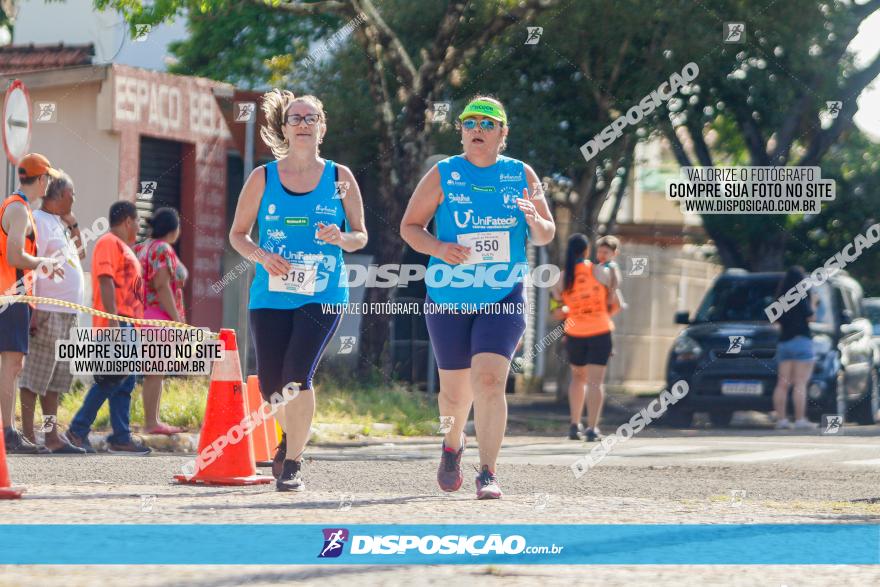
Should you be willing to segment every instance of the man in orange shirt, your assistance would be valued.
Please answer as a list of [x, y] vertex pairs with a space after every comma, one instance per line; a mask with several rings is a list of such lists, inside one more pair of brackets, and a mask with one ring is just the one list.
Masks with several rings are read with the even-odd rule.
[[[31, 272], [36, 269], [41, 270], [46, 277], [52, 278], [63, 275], [61, 264], [52, 259], [38, 257], [36, 243], [37, 233], [30, 206], [44, 197], [51, 181], [60, 174], [43, 155], [32, 153], [24, 156], [18, 163], [19, 189], [5, 198], [0, 206], [0, 295], [18, 295], [31, 294], [33, 282]], [[5, 445], [7, 453], [30, 454], [49, 451], [44, 447], [38, 447], [25, 438], [14, 426], [15, 398], [15, 380], [23, 366], [24, 357], [28, 352], [28, 338], [31, 315], [30, 306], [25, 303], [12, 303], [0, 305], [0, 410], [2, 418]]]
[[[93, 302], [95, 309], [131, 318], [143, 318], [143, 282], [141, 265], [131, 248], [136, 239], [138, 228], [137, 208], [130, 201], [118, 201], [111, 206], [109, 214], [110, 231], [97, 241], [93, 253], [91, 272], [92, 276]], [[148, 455], [151, 449], [133, 441], [130, 432], [130, 414], [131, 394], [135, 385], [135, 375], [117, 376], [96, 375], [96, 381], [84, 398], [83, 404], [73, 419], [67, 433], [67, 439], [74, 445], [93, 453], [95, 449], [89, 444], [88, 435], [98, 411], [105, 401], [109, 401], [111, 426], [114, 432], [108, 437], [109, 452], [113, 454]], [[93, 320], [93, 327], [132, 327], [131, 323], [107, 319], [95, 316]]]

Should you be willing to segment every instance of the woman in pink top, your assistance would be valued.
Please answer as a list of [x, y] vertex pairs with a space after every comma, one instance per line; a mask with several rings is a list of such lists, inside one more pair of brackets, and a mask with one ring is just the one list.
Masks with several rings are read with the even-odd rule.
[[[184, 306], [183, 289], [189, 273], [178, 257], [173, 247], [180, 235], [180, 224], [178, 212], [174, 208], [164, 207], [156, 210], [148, 223], [151, 228], [151, 237], [136, 246], [135, 251], [142, 265], [145, 285], [144, 317], [148, 319], [170, 320], [180, 322], [186, 322]], [[157, 375], [144, 376], [142, 395], [143, 396], [145, 433], [170, 435], [180, 432], [180, 428], [164, 424], [159, 420], [161, 396], [165, 376]]]

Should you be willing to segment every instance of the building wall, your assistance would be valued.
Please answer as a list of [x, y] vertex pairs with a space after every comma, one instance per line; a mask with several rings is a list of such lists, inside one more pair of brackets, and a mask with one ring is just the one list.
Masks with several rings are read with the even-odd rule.
[[227, 152], [230, 146], [230, 134], [213, 94], [214, 89], [230, 90], [230, 86], [201, 78], [177, 76], [123, 66], [113, 65], [107, 85], [112, 127], [121, 137], [119, 163], [118, 190], [122, 197], [133, 200], [141, 187], [137, 185], [139, 162], [140, 136], [145, 135], [184, 143], [182, 161], [183, 191], [181, 195], [182, 259], [191, 272], [186, 294], [190, 323], [215, 329], [222, 325], [222, 294], [214, 291], [211, 286], [221, 278], [222, 257], [226, 242], [226, 178]]
[[[667, 224], [697, 226], [702, 224], [699, 215], [684, 215], [680, 212], [678, 204], [666, 199], [666, 180], [678, 177], [680, 168], [666, 140], [659, 138], [637, 144], [633, 158], [635, 162], [617, 217], [618, 223]], [[607, 222], [613, 207], [613, 198], [609, 197], [604, 203], [599, 215], [600, 222]], [[613, 185], [611, 193], [617, 189]]]
[[[211, 286], [221, 278], [222, 256], [227, 243], [226, 198], [226, 157], [231, 144], [229, 132], [213, 94], [214, 90], [231, 91], [231, 86], [199, 78], [176, 76], [118, 65], [37, 72], [18, 75], [29, 88], [32, 102], [52, 102], [56, 104], [55, 122], [34, 123], [31, 150], [44, 153], [54, 165], [69, 172], [76, 184], [77, 200], [75, 209], [80, 225], [89, 226], [98, 216], [106, 216], [110, 205], [120, 199], [135, 200], [138, 190], [140, 138], [149, 136], [183, 143], [181, 165], [181, 254], [190, 272], [186, 293], [189, 322], [218, 330], [222, 321], [222, 293], [215, 292]], [[4, 182], [7, 169], [2, 165]]]
[[[101, 85], [100, 81], [73, 86], [63, 86], [47, 88], [30, 88], [29, 92], [32, 102], [53, 102], [57, 104], [55, 122], [34, 123], [30, 150], [44, 154], [54, 166], [68, 172], [74, 180], [76, 197], [74, 211], [81, 226], [90, 226], [97, 218], [106, 216], [110, 204], [118, 198], [119, 149], [120, 135], [99, 128], [97, 117], [97, 103]], [[7, 165], [2, 165], [2, 185], [6, 185]], [[91, 246], [85, 264], [86, 271], [90, 268]]]

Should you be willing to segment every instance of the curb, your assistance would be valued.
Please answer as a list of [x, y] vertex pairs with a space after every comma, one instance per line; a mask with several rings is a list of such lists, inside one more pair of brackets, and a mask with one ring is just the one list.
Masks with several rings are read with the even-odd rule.
[[[309, 442], [316, 443], [321, 443], [341, 436], [347, 438], [365, 438], [390, 436], [394, 431], [394, 425], [386, 423], [373, 423], [369, 425], [342, 423], [317, 423], [312, 426]], [[146, 434], [132, 432], [132, 436], [136, 437], [146, 446], [159, 453], [174, 454], [194, 454], [198, 452], [199, 440], [199, 432], [184, 432], [172, 435]], [[108, 448], [107, 436], [111, 431], [94, 431], [89, 433], [89, 440], [93, 447], [100, 453], [107, 452]], [[362, 434], [365, 428], [369, 428], [370, 434]]]
[[[199, 434], [186, 432], [171, 435], [143, 434], [132, 431], [132, 436], [138, 438], [146, 446], [157, 452], [173, 454], [197, 453]], [[107, 436], [109, 432], [90, 432], [89, 441], [98, 453], [107, 452], [108, 448]]]

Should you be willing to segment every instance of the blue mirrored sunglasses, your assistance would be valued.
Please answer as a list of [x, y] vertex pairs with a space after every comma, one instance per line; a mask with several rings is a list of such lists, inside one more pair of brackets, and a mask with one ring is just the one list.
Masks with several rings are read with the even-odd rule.
[[[495, 121], [487, 118], [479, 121], [479, 125], [482, 130], [490, 131], [495, 129], [496, 125]], [[469, 118], [462, 121], [462, 127], [467, 130], [474, 130], [477, 126], [477, 120], [473, 118]]]

